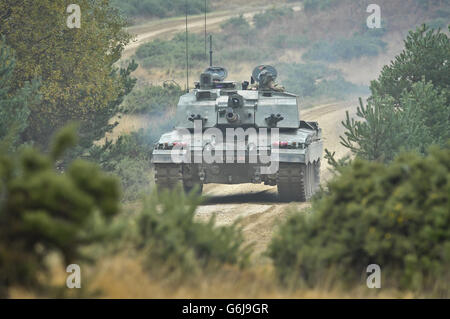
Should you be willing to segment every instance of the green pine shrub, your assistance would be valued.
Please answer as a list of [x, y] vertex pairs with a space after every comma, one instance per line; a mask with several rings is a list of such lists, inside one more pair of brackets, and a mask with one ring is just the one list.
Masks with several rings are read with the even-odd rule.
[[65, 264], [78, 263], [92, 258], [82, 249], [90, 244], [104, 240], [111, 235], [108, 222], [119, 211], [119, 185], [115, 178], [102, 172], [97, 165], [83, 160], [74, 160], [63, 173], [56, 170], [55, 163], [67, 148], [74, 145], [76, 141], [74, 129], [69, 126], [58, 133], [49, 156], [29, 147], [23, 148], [16, 153], [10, 154], [3, 149], [0, 153], [0, 296], [7, 296], [9, 286], [17, 286], [40, 289], [46, 285], [40, 279], [42, 274], [48, 274], [45, 259], [50, 253], [57, 253], [61, 255]]
[[366, 268], [369, 264], [377, 264], [381, 267], [382, 281], [382, 288], [392, 288], [409, 289], [419, 294], [429, 293], [442, 297], [449, 297], [450, 267], [450, 147], [440, 149], [434, 146], [427, 157], [423, 157], [415, 153], [402, 153], [391, 165], [355, 159], [350, 166], [342, 168], [339, 176], [328, 183], [328, 190], [313, 202], [311, 214], [295, 214], [282, 225], [270, 245], [268, 253], [273, 260], [279, 278], [285, 283], [302, 283], [312, 287], [328, 274], [330, 269], [335, 269], [332, 275], [334, 280], [348, 286], [364, 285], [367, 277]]
[[213, 218], [208, 222], [201, 222], [194, 219], [196, 208], [203, 200], [193, 192], [186, 194], [179, 188], [172, 192], [164, 191], [155, 191], [145, 200], [143, 210], [137, 215], [136, 224], [137, 231], [136, 242], [138, 251], [144, 251], [146, 256], [145, 266], [152, 273], [162, 274], [176, 280], [188, 279], [209, 269], [215, 270], [224, 265], [235, 265], [243, 267], [248, 264], [250, 251], [248, 247], [244, 246], [241, 230], [236, 224], [229, 226], [216, 226]]
[[401, 150], [415, 150], [425, 155], [429, 145], [434, 144], [445, 146], [447, 141], [450, 137], [450, 110], [449, 106], [450, 88], [450, 70], [447, 62], [450, 57], [450, 39], [445, 33], [431, 29], [424, 25], [410, 32], [405, 42], [405, 49], [388, 65], [384, 66], [379, 78], [371, 83], [370, 87], [372, 94], [366, 107], [360, 102], [356, 119], [350, 119], [349, 114], [343, 123], [346, 130], [340, 142], [355, 155], [368, 160], [381, 160], [389, 163]]
[[[415, 30], [409, 32], [407, 37], [404, 42], [404, 50], [388, 65], [384, 66], [378, 79], [371, 83], [371, 89], [372, 95], [382, 96], [387, 95], [393, 97], [398, 105], [401, 97], [405, 90], [410, 91], [414, 83], [421, 82], [424, 77], [426, 82], [431, 82], [437, 90], [446, 90], [448, 105], [450, 98], [450, 67], [448, 61], [450, 57], [450, 38], [446, 33], [439, 30], [431, 29], [428, 25], [423, 25]], [[447, 29], [450, 30], [450, 24]]]

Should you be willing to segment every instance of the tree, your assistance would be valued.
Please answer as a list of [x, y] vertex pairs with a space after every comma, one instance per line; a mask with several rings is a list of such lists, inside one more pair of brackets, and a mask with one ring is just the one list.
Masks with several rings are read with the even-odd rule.
[[418, 151], [424, 155], [430, 144], [436, 144], [444, 147], [450, 136], [450, 110], [449, 106], [450, 86], [450, 71], [448, 62], [450, 58], [450, 41], [447, 35], [438, 31], [430, 30], [425, 25], [410, 33], [405, 43], [405, 49], [389, 66], [385, 66], [378, 80], [371, 82], [371, 88], [372, 94], [365, 108], [361, 102], [356, 114], [360, 119], [350, 119], [348, 113], [343, 125], [346, 130], [341, 139], [341, 144], [351, 150], [353, 154], [362, 158], [372, 160], [391, 161], [402, 149]]
[[403, 135], [402, 144], [407, 149], [416, 150], [425, 155], [428, 145], [435, 144], [445, 148], [447, 142], [450, 138], [450, 123], [449, 90], [446, 88], [438, 89], [430, 82], [426, 83], [424, 79], [412, 85], [410, 91], [404, 91], [400, 98], [400, 104], [402, 108], [402, 112], [397, 112], [401, 122], [400, 129]]
[[0, 39], [0, 140], [8, 137], [12, 138], [10, 145], [14, 147], [18, 135], [22, 133], [28, 126], [29, 106], [30, 105], [38, 101], [37, 91], [38, 87], [38, 81], [26, 82], [22, 88], [15, 90], [11, 86], [11, 82], [15, 65], [15, 61], [12, 49], [6, 45], [3, 39]]
[[119, 59], [124, 48], [131, 36], [124, 31], [125, 21], [109, 4], [108, 0], [95, 1], [81, 0], [77, 2], [81, 9], [81, 28], [69, 28], [66, 24], [67, 17], [66, 8], [70, 2], [63, 0], [44, 0], [32, 4], [26, 1], [5, 0], [0, 3], [0, 15], [1, 19], [0, 34], [5, 36], [6, 43], [14, 49], [16, 54], [16, 64], [10, 86], [14, 88], [23, 88], [26, 82], [36, 77], [41, 77], [40, 93], [42, 97], [41, 103], [30, 107], [29, 125], [23, 135], [25, 141], [36, 141], [39, 145], [47, 146], [51, 136], [57, 129], [74, 120], [81, 122], [81, 144], [86, 147], [105, 132], [98, 127], [109, 129], [105, 124], [117, 111], [117, 106], [134, 85], [134, 81], [128, 76], [137, 67], [133, 62], [125, 69], [118, 70], [115, 64]]
[[395, 135], [400, 125], [399, 119], [395, 115], [396, 111], [392, 102], [392, 98], [373, 97], [365, 107], [360, 98], [360, 105], [357, 110], [356, 116], [363, 120], [356, 120], [350, 117], [347, 110], [346, 119], [342, 124], [346, 130], [340, 139], [343, 146], [351, 150], [353, 154], [362, 158], [370, 160], [391, 160], [393, 157], [391, 153], [399, 147], [399, 138]]
[[[383, 67], [380, 76], [377, 81], [372, 81], [371, 86], [372, 95], [382, 96], [386, 95], [394, 98], [396, 105], [400, 104], [400, 97], [405, 89], [409, 91], [414, 83], [420, 82], [424, 76], [426, 82], [430, 82], [430, 80], [437, 89], [450, 89], [450, 66], [449, 62], [450, 54], [450, 40], [447, 34], [443, 33], [439, 30], [431, 29], [424, 24], [415, 31], [410, 31], [404, 43], [406, 48], [399, 54], [391, 64]], [[450, 100], [447, 90], [447, 104]]]
[[357, 156], [369, 160], [392, 161], [401, 150], [415, 150], [422, 154], [426, 153], [429, 145], [434, 144], [445, 147], [447, 141], [450, 137], [450, 109], [446, 101], [447, 89], [437, 90], [432, 83], [423, 80], [412, 85], [409, 92], [405, 90], [399, 99], [400, 109], [396, 107], [395, 99], [390, 96], [379, 96], [375, 93], [368, 101], [368, 105], [364, 106], [361, 100], [356, 114], [361, 120], [350, 119], [348, 112], [346, 119], [342, 124], [346, 130], [340, 138], [342, 145], [349, 149]]

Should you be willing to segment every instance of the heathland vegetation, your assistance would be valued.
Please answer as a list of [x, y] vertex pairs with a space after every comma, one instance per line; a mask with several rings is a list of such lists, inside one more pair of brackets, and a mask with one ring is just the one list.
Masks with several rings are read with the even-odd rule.
[[[423, 26], [413, 29], [405, 39], [404, 48], [371, 84], [368, 104], [361, 103], [356, 119], [344, 121], [342, 143], [352, 154], [351, 158], [337, 160], [329, 150], [326, 157], [334, 168], [335, 177], [325, 184], [307, 212], [291, 212], [270, 243], [264, 258], [268, 259], [268, 270], [260, 271], [261, 259], [243, 239], [243, 225], [217, 226], [214, 219], [206, 222], [195, 219], [195, 211], [203, 199], [177, 190], [172, 193], [160, 192], [152, 186], [150, 166], [152, 145], [159, 133], [171, 126], [170, 114], [182, 89], [174, 82], [149, 87], [130, 76], [137, 67], [133, 60], [120, 69], [116, 63], [131, 37], [124, 31], [125, 21], [119, 13], [104, 2], [81, 1], [90, 10], [81, 29], [69, 29], [58, 15], [65, 10], [65, 0], [40, 0], [41, 10], [21, 6], [15, 1], [7, 0], [0, 3], [0, 16], [7, 15], [0, 27], [0, 297], [13, 296], [17, 288], [39, 297], [72, 296], [64, 281], [56, 282], [51, 277], [70, 263], [80, 264], [99, 278], [104, 260], [113, 260], [118, 268], [121, 260], [131, 258], [137, 263], [134, 290], [151, 280], [162, 288], [185, 287], [184, 298], [200, 283], [215, 287], [250, 282], [269, 295], [315, 288], [326, 278], [335, 287], [354, 287], [360, 284], [367, 265], [373, 263], [383, 267], [383, 287], [415, 296], [449, 297], [450, 267], [450, 217], [449, 204], [450, 182], [449, 68], [450, 40], [447, 33]], [[283, 50], [297, 48], [307, 52], [326, 37], [324, 31], [311, 28], [299, 38], [291, 30], [296, 12], [274, 9], [256, 16], [252, 26], [242, 16], [226, 22], [217, 35], [215, 43], [220, 61], [269, 62], [283, 58]], [[319, 60], [277, 63], [285, 75], [286, 85], [298, 94], [318, 98], [361, 88], [346, 81], [341, 72]], [[141, 47], [135, 55], [152, 72], [154, 66], [176, 67], [180, 36]], [[97, 144], [113, 128], [120, 113], [150, 114], [162, 120], [146, 129]], [[307, 8], [315, 1], [305, 1], [305, 11], [316, 10], [319, 15], [333, 5], [333, 12], [347, 8], [330, 1], [317, 1], [317, 7]], [[379, 43], [378, 35], [361, 33], [360, 26], [352, 26], [350, 39]], [[92, 296], [97, 281], [86, 281], [76, 296]], [[191, 56], [193, 63], [205, 58], [202, 50]], [[427, 1], [432, 17], [437, 17], [434, 1]], [[352, 58], [368, 52], [351, 49]], [[312, 15], [301, 23], [312, 23], [318, 16]], [[158, 49], [170, 50], [165, 60]], [[390, 18], [389, 28], [400, 22]], [[107, 278], [109, 284], [120, 278]], [[352, 40], [344, 42], [354, 49]], [[99, 291], [107, 296], [110, 290]]]

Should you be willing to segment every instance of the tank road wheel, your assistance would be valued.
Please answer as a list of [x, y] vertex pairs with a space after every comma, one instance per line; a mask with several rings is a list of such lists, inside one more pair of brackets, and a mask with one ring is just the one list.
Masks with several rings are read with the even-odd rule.
[[315, 192], [319, 184], [318, 181], [317, 170], [317, 163], [300, 164], [294, 163], [281, 163], [279, 169], [277, 185], [279, 197], [281, 201], [306, 201], [310, 199]]
[[315, 163], [308, 163], [307, 168], [307, 173], [308, 175], [305, 181], [306, 181], [307, 189], [307, 199], [309, 199], [314, 195], [316, 187], [315, 172]]
[[306, 201], [307, 197], [305, 185], [306, 167], [304, 164], [290, 163], [280, 163], [278, 175], [278, 179], [277, 184], [278, 194], [281, 201]]
[[198, 167], [193, 165], [183, 165], [182, 169], [182, 173], [183, 187], [185, 192], [188, 193], [192, 191], [196, 186], [198, 188], [197, 189], [196, 193], [201, 196], [203, 188], [203, 184], [200, 179], [199, 174]]
[[159, 189], [167, 189], [171, 190], [175, 188], [179, 183], [181, 179], [181, 170], [179, 165], [173, 164], [155, 164], [155, 182]]
[[314, 178], [315, 184], [314, 193], [318, 191], [320, 187], [320, 170], [321, 164], [320, 159], [314, 162]]

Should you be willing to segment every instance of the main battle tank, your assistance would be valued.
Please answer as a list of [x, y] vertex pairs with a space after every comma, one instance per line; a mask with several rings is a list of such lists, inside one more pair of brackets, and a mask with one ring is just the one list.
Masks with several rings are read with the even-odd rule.
[[252, 74], [251, 83], [245, 81], [239, 84], [231, 81], [225, 81], [227, 73], [226, 69], [219, 67], [209, 67], [200, 77], [200, 81], [195, 83], [195, 89], [181, 96], [177, 107], [174, 131], [164, 133], [154, 147], [152, 159], [155, 170], [155, 181], [159, 188], [172, 188], [181, 182], [186, 192], [195, 189], [201, 193], [204, 184], [213, 183], [229, 184], [254, 183], [277, 186], [280, 201], [306, 201], [314, 194], [320, 184], [320, 163], [323, 145], [321, 138], [321, 130], [316, 122], [308, 122], [300, 119], [299, 109], [300, 105], [298, 96], [285, 92], [283, 88], [276, 84], [277, 71], [272, 66], [262, 65], [255, 68]]

